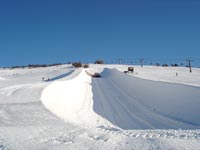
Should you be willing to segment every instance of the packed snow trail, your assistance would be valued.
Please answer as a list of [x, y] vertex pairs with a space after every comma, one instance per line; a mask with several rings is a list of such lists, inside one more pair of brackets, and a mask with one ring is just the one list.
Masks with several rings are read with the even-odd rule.
[[102, 78], [92, 78], [92, 86], [94, 105], [93, 107], [95, 112], [109, 121], [123, 129], [173, 129], [179, 129], [177, 128], [187, 129], [200, 128], [200, 119], [199, 117], [200, 111], [199, 107], [200, 103], [200, 88], [178, 84], [159, 82], [141, 79], [136, 77], [127, 75], [114, 69], [105, 69], [102, 73]]

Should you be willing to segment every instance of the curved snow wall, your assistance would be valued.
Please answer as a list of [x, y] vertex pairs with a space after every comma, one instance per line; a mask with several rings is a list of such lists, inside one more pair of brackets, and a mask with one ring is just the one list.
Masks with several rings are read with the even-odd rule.
[[83, 69], [80, 74], [75, 76], [73, 79], [64, 81], [55, 81], [46, 88], [44, 90], [42, 94], [41, 99], [46, 108], [48, 109], [58, 116], [67, 121], [83, 125], [92, 126], [102, 125], [105, 126], [112, 126], [112, 124], [123, 129], [177, 129], [181, 128], [184, 129], [195, 129], [200, 127], [200, 109], [198, 108], [200, 105], [200, 88], [178, 84], [159, 82], [146, 80], [125, 74], [113, 69], [104, 69], [101, 78], [92, 78], [86, 74]]
[[95, 126], [101, 123], [102, 124], [107, 124], [111, 125], [111, 124], [94, 113], [93, 108], [92, 90], [91, 81], [91, 77], [85, 73], [85, 70], [81, 70], [80, 74], [76, 75], [73, 79], [64, 81], [56, 81], [51, 84], [47, 87], [44, 90], [42, 94], [41, 99], [46, 108], [48, 109], [58, 116], [66, 121], [83, 125], [88, 126]]
[[200, 127], [200, 108], [199, 110], [200, 102], [200, 88], [178, 84], [161, 82], [153, 81], [142, 79], [132, 76], [125, 74], [114, 69], [105, 69], [102, 75], [101, 80], [97, 79], [92, 79], [93, 94], [94, 106], [94, 111], [98, 114], [102, 116], [114, 124], [124, 129], [176, 129], [180, 128], [185, 129], [192, 129]]

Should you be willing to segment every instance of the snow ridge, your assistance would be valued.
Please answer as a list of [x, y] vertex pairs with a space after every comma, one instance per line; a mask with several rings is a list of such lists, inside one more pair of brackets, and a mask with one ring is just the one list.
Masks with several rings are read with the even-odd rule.
[[71, 80], [63, 81], [58, 81], [54, 82], [51, 84], [46, 88], [44, 90], [42, 94], [41, 99], [46, 108], [50, 110], [55, 114], [66, 121], [72, 122], [74, 123], [93, 127], [102, 124], [112, 125], [106, 120], [94, 113], [93, 108], [93, 98], [91, 82], [91, 76], [87, 75], [84, 69], [80, 72], [80, 73], [72, 79]]
[[[86, 74], [84, 68], [80, 74], [71, 80], [63, 81], [57, 81], [48, 86], [43, 92], [41, 99], [46, 107], [57, 115], [67, 121], [89, 126], [113, 126], [117, 128], [128, 129], [180, 129], [178, 128], [187, 129], [195, 129], [200, 127], [200, 120], [198, 115], [200, 112], [196, 104], [200, 104], [200, 88], [189, 86], [171, 83], [158, 82], [146, 80], [125, 74], [114, 69], [105, 69], [102, 73], [102, 78], [92, 78]], [[90, 72], [94, 71], [90, 69]]]

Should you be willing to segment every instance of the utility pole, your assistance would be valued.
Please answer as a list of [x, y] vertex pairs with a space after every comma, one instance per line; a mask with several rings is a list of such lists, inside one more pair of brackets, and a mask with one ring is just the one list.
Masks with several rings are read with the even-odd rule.
[[144, 59], [141, 58], [140, 60], [141, 68], [143, 67], [143, 63]]
[[191, 62], [193, 60], [189, 59], [185, 61], [189, 62], [188, 63], [188, 67], [189, 67], [191, 73], [192, 73], [192, 69]]

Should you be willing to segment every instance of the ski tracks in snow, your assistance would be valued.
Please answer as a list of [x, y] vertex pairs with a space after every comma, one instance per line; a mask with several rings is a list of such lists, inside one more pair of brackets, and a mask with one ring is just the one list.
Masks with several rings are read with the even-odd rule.
[[[27, 92], [24, 90], [30, 90], [28, 91], [33, 90], [31, 91], [36, 90], [41, 87], [42, 88], [46, 87], [45, 86], [45, 84], [39, 83], [37, 84], [23, 84], [10, 86], [3, 88], [0, 89], [0, 93], [8, 96], [12, 95], [16, 95], [18, 93], [23, 93]], [[30, 95], [30, 92], [29, 93]]]
[[166, 139], [185, 139], [200, 140], [200, 130], [180, 130], [161, 130], [157, 129], [153, 130], [124, 130], [116, 128], [100, 126], [96, 128], [97, 129], [106, 133], [117, 135], [120, 135], [135, 138], [142, 138], [146, 139], [150, 138], [154, 138], [161, 139], [159, 138]]
[[[5, 97], [10, 97], [9, 102], [5, 103], [5, 99], [0, 106], [0, 130], [2, 134], [0, 134], [0, 150], [5, 150], [10, 149], [9, 146], [14, 147], [11, 149], [18, 149], [22, 150], [29, 149], [95, 149], [146, 149], [150, 150], [169, 149], [192, 149], [199, 150], [200, 130], [163, 130], [159, 129], [135, 130], [131, 129], [127, 130], [121, 129], [116, 126], [112, 127], [107, 124], [100, 124], [100, 126], [90, 127], [70, 124], [69, 122], [64, 122], [46, 110], [39, 100], [43, 87], [50, 83], [49, 82], [41, 84], [21, 84], [9, 86], [0, 89], [0, 94], [5, 95]], [[123, 89], [111, 79], [101, 83], [101, 79], [96, 79], [99, 80], [94, 87], [98, 92], [96, 96], [100, 98], [106, 98], [101, 101], [95, 101], [96, 109], [100, 109], [101, 113], [109, 116], [103, 116], [109, 121], [113, 120], [113, 124], [121, 125], [131, 117], [139, 123], [135, 125], [147, 124], [145, 125], [152, 128], [155, 126], [149, 122], [148, 118], [142, 118], [142, 114], [139, 112], [151, 113], [158, 116], [157, 112], [153, 112], [147, 107], [139, 101], [138, 97], [133, 97], [130, 93], [126, 93], [126, 89]], [[114, 88], [113, 92], [109, 93], [109, 88]], [[120, 120], [118, 120], [117, 115], [122, 115]], [[133, 122], [127, 122], [131, 127]], [[105, 85], [110, 85], [102, 89], [101, 86], [105, 87]], [[135, 110], [134, 114], [131, 110]], [[124, 104], [123, 97], [126, 103]], [[161, 116], [160, 118], [167, 119]], [[106, 101], [108, 97], [109, 101]]]
[[[180, 101], [174, 103], [172, 102], [167, 103], [167, 101], [174, 100], [174, 96], [176, 96], [176, 92], [171, 93], [171, 88], [168, 92], [168, 94], [175, 94], [175, 95], [167, 95], [162, 91], [166, 88], [170, 88], [175, 86], [180, 91], [183, 87], [186, 91], [184, 93], [186, 96], [185, 101], [187, 101], [187, 94], [193, 96], [193, 101], [188, 105], [183, 107], [189, 111], [186, 114], [190, 120], [190, 118], [194, 119], [187, 114], [191, 114], [197, 118], [197, 115], [192, 114], [196, 112], [192, 109], [189, 109], [191, 104], [193, 105], [198, 100], [195, 96], [198, 96], [199, 88], [195, 89], [179, 85], [173, 85], [165, 83], [156, 82], [152, 82], [125, 75], [122, 73], [115, 70], [105, 69], [102, 74], [102, 78], [92, 80], [92, 88], [94, 105], [93, 108], [96, 113], [109, 121], [113, 124], [123, 129], [180, 129], [178, 128], [187, 129], [195, 129], [199, 126], [194, 123], [190, 123], [190, 121], [184, 121], [184, 119], [179, 119], [179, 117], [175, 117], [173, 118], [165, 114], [170, 112], [174, 114], [174, 111], [179, 110], [178, 114], [185, 113], [182, 109], [178, 108], [181, 106], [182, 98], [183, 91], [178, 93], [179, 97], [177, 99]], [[163, 99], [162, 95], [163, 93], [170, 98], [165, 100], [162, 104]], [[187, 93], [187, 89], [188, 91], [195, 90], [195, 95], [191, 95], [191, 93]], [[158, 109], [165, 109], [165, 112], [166, 113], [161, 113]], [[161, 88], [162, 92], [160, 96], [158, 93]], [[184, 115], [178, 115], [184, 118]], [[195, 110], [197, 109], [195, 105]], [[172, 106], [174, 108], [171, 110]], [[198, 120], [195, 121], [198, 122]]]

